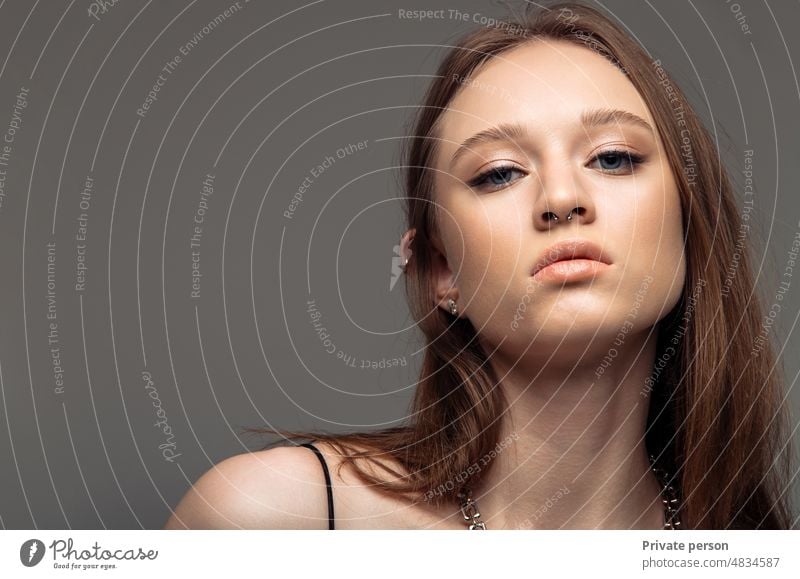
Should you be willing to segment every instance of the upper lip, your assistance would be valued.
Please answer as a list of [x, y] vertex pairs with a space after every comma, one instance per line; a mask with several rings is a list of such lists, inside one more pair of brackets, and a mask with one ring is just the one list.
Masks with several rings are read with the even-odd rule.
[[579, 238], [573, 238], [560, 241], [545, 249], [540, 256], [533, 269], [532, 275], [548, 265], [558, 261], [577, 259], [590, 259], [608, 264], [611, 262], [600, 246], [588, 240]]

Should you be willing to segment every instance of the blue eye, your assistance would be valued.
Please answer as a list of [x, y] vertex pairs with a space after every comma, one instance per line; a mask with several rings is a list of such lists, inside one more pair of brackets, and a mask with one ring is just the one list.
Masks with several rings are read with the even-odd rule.
[[[624, 150], [609, 150], [598, 154], [592, 160], [589, 164], [597, 162], [601, 171], [614, 175], [628, 174], [633, 172], [636, 166], [641, 164], [646, 160], [643, 156]], [[479, 175], [468, 183], [468, 187], [493, 191], [501, 189], [513, 183], [517, 179], [513, 178], [514, 174], [524, 175], [524, 171], [512, 165], [505, 165], [491, 168]]]
[[644, 162], [644, 157], [627, 151], [619, 150], [609, 150], [599, 154], [591, 161], [598, 161], [600, 165], [600, 170], [611, 173], [622, 173], [633, 172], [634, 167]]
[[492, 168], [479, 175], [467, 184], [472, 188], [486, 188], [493, 190], [502, 188], [513, 182], [512, 175], [515, 173], [523, 174], [523, 171], [511, 165], [505, 165]]

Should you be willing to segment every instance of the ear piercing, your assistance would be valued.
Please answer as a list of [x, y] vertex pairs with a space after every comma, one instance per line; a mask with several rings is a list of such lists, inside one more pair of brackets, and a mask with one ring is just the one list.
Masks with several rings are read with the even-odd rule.
[[457, 311], [457, 306], [456, 302], [452, 299], [448, 299], [447, 303], [450, 314], [455, 315], [453, 316], [457, 315], [458, 309]]
[[[400, 255], [405, 259], [402, 265], [402, 269], [405, 271], [407, 265], [412, 254], [412, 251], [410, 247], [415, 237], [416, 230], [413, 227], [405, 232], [401, 239], [400, 248]], [[447, 300], [447, 306], [450, 314], [455, 316], [458, 312], [457, 303], [451, 298]]]

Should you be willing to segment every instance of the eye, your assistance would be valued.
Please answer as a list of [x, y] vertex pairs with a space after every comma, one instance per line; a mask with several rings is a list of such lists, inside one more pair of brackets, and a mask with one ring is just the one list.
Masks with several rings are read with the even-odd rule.
[[468, 185], [472, 188], [495, 190], [503, 188], [513, 182], [512, 177], [513, 173], [524, 174], [524, 172], [511, 165], [505, 165], [492, 168], [482, 173], [469, 182]]
[[592, 159], [592, 163], [598, 162], [600, 170], [612, 174], [623, 174], [632, 173], [637, 166], [644, 162], [645, 158], [629, 151], [621, 150], [608, 150], [597, 155]]

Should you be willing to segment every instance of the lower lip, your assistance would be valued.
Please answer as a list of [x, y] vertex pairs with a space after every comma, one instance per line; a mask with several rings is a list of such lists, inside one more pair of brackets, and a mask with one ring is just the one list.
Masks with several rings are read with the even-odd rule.
[[587, 259], [570, 259], [552, 263], [538, 271], [533, 277], [538, 280], [543, 281], [580, 281], [592, 278], [610, 266], [609, 265], [595, 260]]

